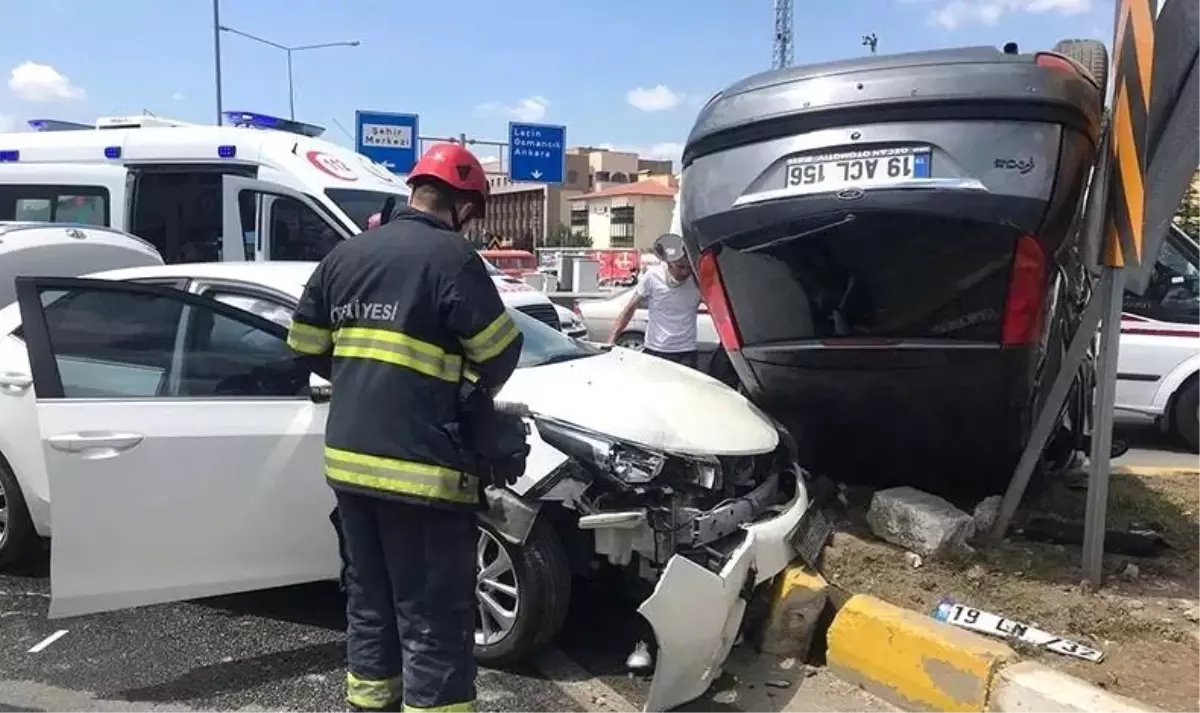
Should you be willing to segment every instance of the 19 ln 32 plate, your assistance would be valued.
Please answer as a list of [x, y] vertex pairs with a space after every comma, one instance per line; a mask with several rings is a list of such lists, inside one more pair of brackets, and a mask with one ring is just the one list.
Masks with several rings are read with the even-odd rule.
[[800, 193], [835, 191], [848, 187], [865, 188], [886, 184], [931, 178], [931, 147], [896, 147], [800, 156], [789, 158], [786, 165], [784, 189]]

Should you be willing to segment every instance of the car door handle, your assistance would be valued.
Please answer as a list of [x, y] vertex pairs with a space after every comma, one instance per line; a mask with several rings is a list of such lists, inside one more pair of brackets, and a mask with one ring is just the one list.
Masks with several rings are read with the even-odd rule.
[[70, 453], [81, 453], [93, 450], [102, 450], [114, 452], [121, 452], [134, 447], [144, 440], [144, 435], [133, 433], [123, 433], [107, 431], [87, 431], [48, 437], [46, 442], [53, 448], [60, 451]]
[[32, 379], [30, 375], [18, 372], [6, 372], [0, 372], [0, 389], [10, 393], [18, 393], [22, 392], [32, 384]]

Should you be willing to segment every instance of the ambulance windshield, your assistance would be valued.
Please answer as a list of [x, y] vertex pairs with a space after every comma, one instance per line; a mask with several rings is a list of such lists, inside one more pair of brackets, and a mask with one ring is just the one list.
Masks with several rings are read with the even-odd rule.
[[382, 208], [386, 199], [392, 196], [396, 199], [395, 203], [397, 207], [407, 204], [407, 195], [399, 192], [393, 193], [382, 191], [351, 189], [336, 189], [332, 188], [325, 191], [326, 195], [348, 216], [352, 219], [360, 231], [366, 231], [368, 218]]

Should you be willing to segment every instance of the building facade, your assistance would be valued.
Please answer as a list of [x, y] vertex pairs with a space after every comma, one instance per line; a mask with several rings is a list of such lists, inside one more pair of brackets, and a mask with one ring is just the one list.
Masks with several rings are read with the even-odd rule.
[[[496, 240], [512, 248], [529, 250], [546, 245], [551, 236], [561, 230], [590, 235], [594, 247], [610, 247], [597, 240], [608, 241], [612, 232], [604, 221], [598, 221], [594, 232], [591, 226], [578, 231], [573, 222], [572, 205], [579, 198], [602, 193], [607, 190], [632, 187], [648, 181], [674, 186], [671, 160], [642, 159], [635, 153], [588, 147], [571, 147], [565, 153], [566, 171], [562, 185], [511, 182], [501, 164], [488, 164], [491, 196], [485, 219], [472, 227], [468, 237], [481, 246]], [[633, 204], [617, 206], [616, 222], [612, 223], [617, 243], [611, 247], [632, 247], [638, 230], [630, 215], [641, 215], [653, 225], [663, 197], [641, 194], [661, 189], [647, 188], [638, 190], [627, 197], [643, 206], [640, 214]], [[670, 205], [674, 206], [672, 189]]]
[[580, 195], [570, 202], [570, 230], [577, 235], [588, 235], [594, 248], [635, 248], [639, 250], [649, 250], [658, 236], [669, 231], [678, 188], [673, 176], [669, 175], [649, 177], [637, 182], [620, 184]]

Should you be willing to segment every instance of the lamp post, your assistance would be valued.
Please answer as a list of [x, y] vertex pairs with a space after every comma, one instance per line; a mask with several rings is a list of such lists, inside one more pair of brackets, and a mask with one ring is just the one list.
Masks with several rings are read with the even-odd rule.
[[228, 32], [282, 51], [286, 54], [287, 62], [289, 106], [290, 118], [295, 120], [293, 69], [293, 54], [297, 52], [336, 47], [357, 47], [362, 43], [358, 40], [323, 43], [293, 46], [284, 45], [223, 25], [217, 24], [218, 32]]

